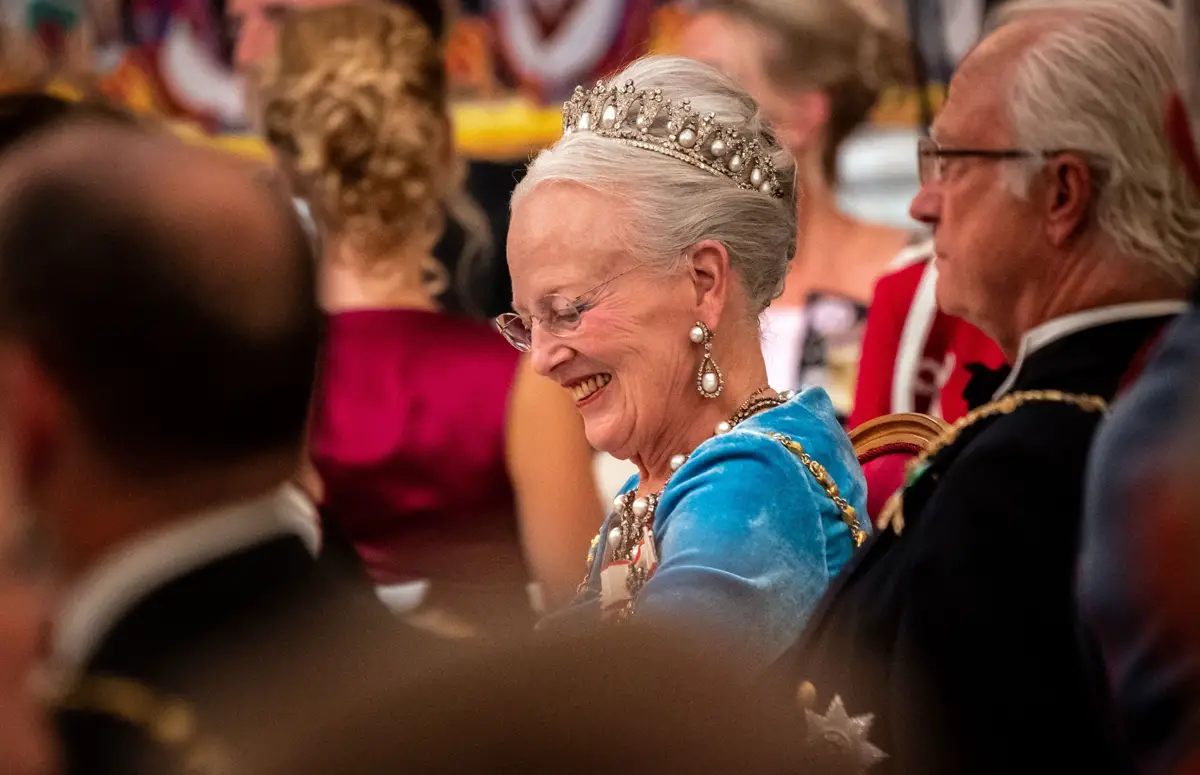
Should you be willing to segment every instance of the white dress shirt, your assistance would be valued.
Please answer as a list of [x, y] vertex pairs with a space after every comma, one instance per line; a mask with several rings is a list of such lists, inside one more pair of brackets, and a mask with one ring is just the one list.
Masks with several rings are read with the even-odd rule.
[[1027, 357], [1038, 350], [1053, 342], [1078, 332], [1110, 323], [1180, 314], [1188, 308], [1187, 302], [1182, 300], [1161, 300], [1108, 306], [1087, 310], [1053, 319], [1037, 326], [1025, 333], [1019, 346], [1018, 355], [1010, 374], [994, 394], [992, 398], [997, 399], [1011, 390]]

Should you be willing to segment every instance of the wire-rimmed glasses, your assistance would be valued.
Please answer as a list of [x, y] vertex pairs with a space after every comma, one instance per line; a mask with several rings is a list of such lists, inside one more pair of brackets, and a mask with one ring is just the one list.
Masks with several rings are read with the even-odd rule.
[[1009, 148], [1003, 149], [943, 148], [933, 138], [923, 137], [918, 139], [917, 148], [919, 181], [922, 186], [942, 180], [945, 171], [944, 160], [954, 158], [975, 158], [996, 160], [1040, 158], [1045, 159], [1067, 151], [1065, 149], [1042, 151]]
[[533, 326], [535, 321], [548, 333], [561, 337], [577, 329], [583, 314], [594, 306], [594, 298], [597, 293], [615, 281], [642, 265], [638, 263], [618, 273], [574, 298], [551, 294], [543, 297], [538, 305], [542, 315], [523, 316], [513, 312], [501, 314], [494, 319], [494, 325], [513, 347], [524, 353], [532, 349]]

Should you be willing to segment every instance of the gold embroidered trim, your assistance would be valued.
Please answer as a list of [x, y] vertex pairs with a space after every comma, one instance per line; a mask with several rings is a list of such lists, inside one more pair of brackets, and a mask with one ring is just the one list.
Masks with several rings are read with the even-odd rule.
[[928, 466], [931, 459], [942, 450], [954, 443], [965, 429], [976, 423], [994, 416], [1010, 414], [1023, 405], [1030, 403], [1061, 403], [1071, 405], [1088, 412], [1107, 412], [1108, 404], [1104, 399], [1094, 395], [1065, 393], [1057, 390], [1032, 390], [1014, 392], [974, 409], [951, 425], [931, 446], [909, 462], [905, 484], [888, 499], [880, 516], [880, 530], [891, 528], [898, 536], [904, 529], [903, 498], [905, 490], [918, 479]]
[[228, 752], [216, 741], [206, 738], [200, 732], [197, 715], [191, 703], [176, 697], [163, 696], [147, 685], [130, 679], [110, 676], [85, 676], [66, 687], [52, 702], [54, 708], [60, 710], [92, 713], [120, 720], [142, 731], [152, 740], [178, 754], [183, 764], [183, 772], [196, 775], [228, 775], [233, 769]]
[[779, 442], [799, 459], [812, 475], [841, 513], [843, 522], [848, 526], [856, 549], [865, 542], [867, 535], [860, 522], [855, 508], [842, 497], [836, 483], [825, 467], [809, 456], [801, 444], [787, 436], [772, 432], [771, 437]]

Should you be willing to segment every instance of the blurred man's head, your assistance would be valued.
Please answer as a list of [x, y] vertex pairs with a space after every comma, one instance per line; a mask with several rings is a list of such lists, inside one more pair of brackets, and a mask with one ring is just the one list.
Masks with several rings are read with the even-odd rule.
[[0, 95], [0, 155], [40, 132], [67, 120], [86, 119], [98, 122], [110, 121], [116, 124], [131, 126], [135, 123], [134, 117], [120, 108], [103, 102], [90, 101], [74, 101], [40, 92], [17, 92]]
[[[141, 528], [156, 512], [201, 509], [264, 491], [293, 473], [301, 448], [320, 332], [311, 246], [287, 202], [251, 179], [240, 165], [213, 151], [188, 146], [172, 138], [91, 122], [72, 122], [23, 145], [0, 164], [0, 418], [13, 436], [21, 493], [54, 530], [69, 564], [77, 565]], [[124, 514], [88, 520], [79, 511], [126, 508]]]
[[1095, 306], [1148, 298], [1181, 297], [1200, 269], [1200, 200], [1177, 163], [1165, 131], [1162, 107], [1177, 84], [1179, 51], [1172, 14], [1155, 0], [1017, 0], [1003, 5], [991, 32], [966, 56], [952, 80], [947, 101], [931, 131], [934, 144], [921, 150], [922, 187], [912, 205], [912, 215], [934, 228], [939, 271], [937, 294], [942, 309], [978, 324], [1013, 356], [1022, 334], [1049, 317], [1076, 312], [1062, 294], [1089, 296]]
[[[41, 709], [30, 692], [30, 673], [40, 656], [40, 644], [48, 609], [51, 582], [44, 574], [45, 552], [40, 527], [18, 501], [14, 440], [6, 425], [7, 417], [0, 417], [0, 613], [0, 759], [8, 770], [21, 775], [48, 773], [53, 758], [50, 737]], [[39, 92], [0, 94], [0, 159], [41, 133], [66, 122], [83, 119], [130, 127], [134, 119], [118, 109], [103, 103], [70, 101]]]

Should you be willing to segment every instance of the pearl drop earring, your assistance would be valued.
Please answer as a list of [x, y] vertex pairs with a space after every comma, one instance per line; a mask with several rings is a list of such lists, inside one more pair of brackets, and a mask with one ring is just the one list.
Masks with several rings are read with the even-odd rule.
[[702, 322], [698, 321], [690, 331], [689, 338], [694, 344], [702, 345], [704, 353], [697, 372], [697, 389], [701, 396], [712, 399], [718, 397], [722, 392], [724, 383], [723, 375], [713, 358], [711, 353], [713, 336], [709, 328]]

